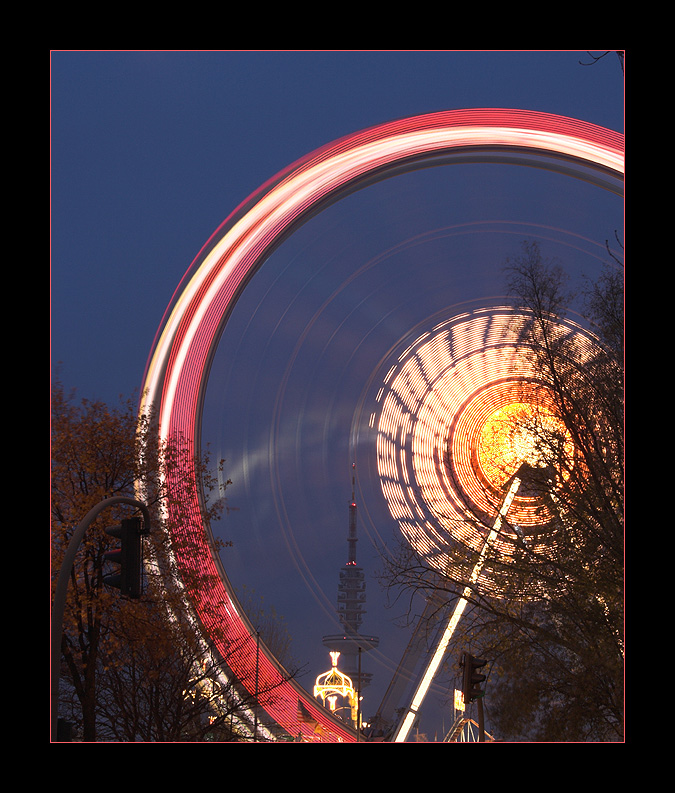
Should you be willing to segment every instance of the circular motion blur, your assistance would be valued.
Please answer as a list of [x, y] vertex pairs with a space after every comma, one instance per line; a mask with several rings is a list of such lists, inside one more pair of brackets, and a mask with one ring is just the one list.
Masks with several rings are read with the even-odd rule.
[[[197, 453], [201, 442], [201, 422], [207, 383], [220, 338], [235, 306], [255, 273], [281, 242], [317, 212], [351, 192], [395, 174], [432, 165], [481, 162], [527, 164], [579, 177], [617, 193], [622, 193], [623, 135], [575, 120], [542, 113], [511, 110], [463, 110], [409, 118], [357, 133], [308, 155], [269, 182], [247, 200], [219, 228], [187, 272], [166, 314], [149, 359], [144, 382], [145, 407], [156, 409], [161, 439], [181, 435]], [[538, 462], [527, 422], [545, 421], [561, 444], [561, 453], [574, 460], [574, 448], [557, 430], [555, 411], [529, 366], [527, 353], [514, 337], [513, 314], [497, 308], [449, 318], [414, 343], [383, 382], [376, 423], [378, 476], [390, 510], [410, 543], [440, 568], [452, 562], [452, 544], [458, 541], [478, 550], [485, 536], [466, 524], [466, 516], [492, 516], [505, 484], [526, 464]], [[256, 631], [239, 604], [219, 557], [211, 551], [209, 527], [202, 524], [199, 486], [192, 503], [182, 505], [192, 517], [175, 530], [188, 547], [201, 547], [203, 554], [178, 554], [177, 565], [187, 574], [196, 567], [219, 580], [219, 586], [187, 591], [201, 632], [223, 659], [223, 674], [276, 692], [266, 709], [265, 727], [255, 724], [267, 737], [300, 736], [312, 741], [319, 724], [322, 741], [356, 741], [356, 732], [335, 717], [293, 680], [287, 680], [279, 661], [259, 642]], [[521, 493], [514, 500], [515, 519], [524, 532], [533, 534], [545, 522], [544, 504]], [[504, 583], [487, 564], [480, 571], [480, 583], [492, 592], [503, 592]], [[505, 557], [511, 552], [508, 532], [498, 538]], [[580, 332], [579, 349], [589, 342]], [[225, 645], [238, 647], [234, 654]]]
[[[382, 491], [392, 516], [408, 541], [429, 564], [444, 574], [468, 558], [467, 549], [479, 554], [503, 504], [510, 483], [524, 465], [536, 468], [550, 461], [551, 452], [564, 455], [566, 463], [555, 470], [564, 470], [574, 463], [574, 447], [559, 417], [547, 385], [540, 381], [530, 348], [520, 340], [527, 318], [503, 307], [469, 312], [444, 321], [415, 340], [388, 371], [377, 395], [378, 405], [369, 420], [377, 429], [377, 462]], [[503, 566], [512, 554], [516, 537], [513, 525], [532, 540], [535, 550], [541, 553], [555, 540], [545, 532], [552, 515], [541, 497], [520, 487], [509, 507], [509, 522], [496, 538], [493, 549], [499, 568], [498, 581], [488, 564], [482, 568], [478, 580], [482, 592], [502, 596], [508, 581]], [[559, 332], [570, 336], [578, 353], [578, 367], [591, 358], [593, 339], [578, 327], [560, 325]], [[550, 439], [551, 448], [541, 449], [541, 437]]]

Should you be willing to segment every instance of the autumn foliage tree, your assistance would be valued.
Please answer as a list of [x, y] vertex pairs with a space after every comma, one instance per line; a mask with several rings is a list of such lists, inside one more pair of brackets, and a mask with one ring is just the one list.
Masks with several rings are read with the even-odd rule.
[[[53, 587], [75, 527], [94, 506], [117, 495], [137, 499], [139, 490], [152, 515], [153, 531], [143, 542], [147, 561], [145, 593], [140, 600], [127, 600], [102, 580], [109, 567], [104, 555], [117, 544], [104, 530], [130, 515], [130, 506], [117, 504], [101, 511], [82, 539], [69, 579], [63, 629], [59, 714], [67, 718], [83, 741], [186, 741], [243, 739], [240, 715], [256, 705], [248, 693], [251, 682], [230, 680], [222, 674], [224, 660], [203, 640], [173, 562], [171, 528], [166, 523], [168, 513], [173, 521], [194, 521], [194, 517], [182, 513], [180, 499], [164, 485], [168, 471], [175, 482], [181, 471], [194, 471], [181, 485], [183, 492], [200, 486], [204, 505], [195, 533], [221, 514], [226, 502], [219, 476], [214, 476], [208, 454], [197, 460], [180, 438], [158, 444], [151, 416], [138, 416], [135, 404], [127, 400], [112, 408], [101, 401], [75, 400], [56, 379], [52, 391], [52, 579]], [[188, 585], [210, 587], [211, 581], [190, 581]], [[195, 541], [195, 554], [204, 552], [205, 543]], [[258, 691], [259, 700], [274, 693]], [[212, 553], [222, 551], [210, 540]]]
[[[74, 530], [78, 523], [99, 502], [112, 496], [135, 496], [134, 485], [139, 473], [135, 434], [137, 419], [129, 403], [113, 411], [101, 403], [84, 401], [77, 406], [66, 396], [60, 383], [56, 380], [52, 393], [52, 579], [53, 585]], [[75, 720], [80, 727], [83, 740], [96, 741], [96, 701], [99, 655], [109, 636], [107, 615], [116, 598], [103, 584], [104, 556], [111, 548], [111, 541], [104, 530], [122, 517], [122, 512], [111, 508], [86, 534], [80, 546], [77, 561], [70, 575], [67, 606], [64, 618], [62, 648], [65, 674], [69, 684], [62, 693], [70, 700], [62, 704], [66, 712], [73, 715], [75, 702], [80, 715]]]

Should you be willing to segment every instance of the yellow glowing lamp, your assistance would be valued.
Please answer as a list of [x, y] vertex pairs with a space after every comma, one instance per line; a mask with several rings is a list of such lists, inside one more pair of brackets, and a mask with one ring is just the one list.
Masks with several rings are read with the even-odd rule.
[[357, 695], [350, 677], [341, 672], [337, 667], [337, 663], [340, 653], [335, 651], [330, 653], [332, 661], [332, 668], [316, 678], [314, 689], [314, 696], [321, 699], [324, 703], [328, 701], [329, 706], [332, 711], [336, 710], [336, 700], [338, 696], [348, 700], [350, 708], [352, 721], [356, 724], [358, 711], [357, 704]]

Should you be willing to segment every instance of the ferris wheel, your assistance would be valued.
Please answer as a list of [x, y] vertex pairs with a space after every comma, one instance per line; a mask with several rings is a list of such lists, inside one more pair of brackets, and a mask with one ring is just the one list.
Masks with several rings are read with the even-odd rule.
[[[166, 312], [149, 357], [143, 384], [141, 410], [156, 409], [160, 440], [180, 434], [197, 454], [200, 448], [205, 394], [219, 341], [235, 307], [257, 271], [279, 245], [318, 212], [357, 190], [395, 175], [433, 166], [487, 162], [534, 166], [579, 178], [621, 196], [623, 187], [623, 135], [581, 121], [543, 113], [501, 109], [476, 109], [441, 112], [399, 120], [350, 135], [307, 155], [266, 183], [225, 220], [190, 266]], [[373, 433], [381, 493], [406, 540], [441, 570], [449, 563], [442, 553], [447, 536], [468, 530], [462, 519], [458, 489], [480, 510], [494, 517], [494, 534], [461, 537], [479, 552], [489, 544], [504, 542], [503, 554], [510, 552], [497, 527], [508, 509], [517, 510], [517, 524], [526, 527], [536, 511], [514, 484], [496, 512], [484, 494], [502, 490], [499, 472], [509, 468], [513, 442], [504, 440], [504, 418], [511, 411], [545, 408], [522, 349], [512, 335], [513, 313], [497, 303], [436, 318], [400, 352], [385, 373], [372, 372], [379, 391], [374, 403], [361, 400]], [[176, 533], [191, 532], [189, 544], [202, 543], [201, 571], [219, 580], [215, 588], [187, 591], [202, 636], [227, 663], [222, 674], [240, 681], [255, 679], [277, 692], [266, 713], [269, 736], [301, 736], [314, 741], [318, 726], [322, 741], [353, 742], [357, 735], [286, 674], [282, 665], [263, 644], [242, 608], [224, 566], [208, 545], [209, 527], [201, 525], [200, 487], [195, 487], [192, 503], [182, 505], [192, 515], [191, 528], [177, 528]], [[395, 739], [402, 742], [442, 659], [449, 635], [462, 613], [458, 611], [443, 630], [412, 701]], [[500, 585], [480, 558], [471, 574], [478, 585], [499, 595]], [[569, 325], [560, 331], [578, 337], [581, 348], [590, 343], [581, 328]], [[190, 572], [196, 557], [177, 555], [178, 569]], [[449, 449], [453, 462], [453, 477], [437, 461]], [[220, 641], [239, 647], [234, 657]], [[493, 466], [495, 447], [504, 465]], [[181, 473], [196, 478], [194, 470]]]

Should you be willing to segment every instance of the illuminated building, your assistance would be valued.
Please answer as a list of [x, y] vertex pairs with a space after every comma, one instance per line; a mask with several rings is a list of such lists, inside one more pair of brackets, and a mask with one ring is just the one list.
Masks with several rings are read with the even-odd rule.
[[[323, 637], [323, 644], [330, 652], [333, 662], [333, 670], [325, 675], [343, 675], [351, 681], [357, 696], [371, 681], [373, 675], [362, 669], [362, 654], [378, 646], [380, 640], [376, 637], [362, 635], [360, 631], [366, 599], [366, 585], [364, 570], [357, 565], [356, 556], [357, 530], [357, 508], [355, 500], [353, 473], [352, 484], [352, 497], [349, 508], [348, 553], [347, 563], [340, 569], [337, 600], [337, 611], [343, 632]], [[338, 656], [340, 660], [340, 671], [336, 666]]]
[[328, 705], [329, 709], [345, 721], [349, 720], [354, 724], [358, 723], [358, 692], [354, 687], [352, 679], [340, 671], [337, 666], [340, 653], [334, 650], [330, 653], [332, 660], [332, 669], [318, 676], [314, 688], [314, 696]]

